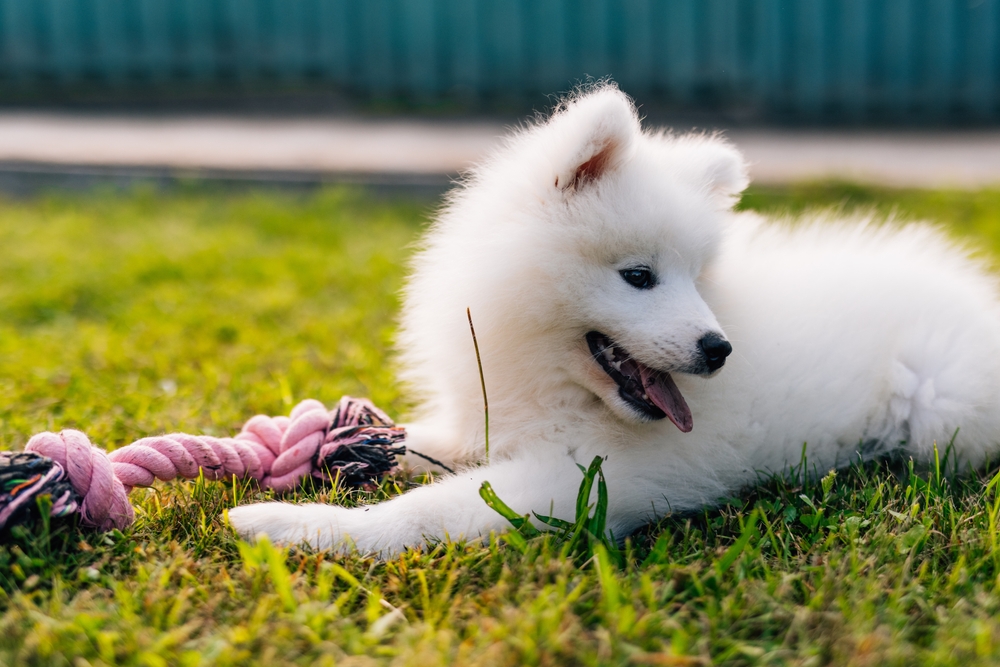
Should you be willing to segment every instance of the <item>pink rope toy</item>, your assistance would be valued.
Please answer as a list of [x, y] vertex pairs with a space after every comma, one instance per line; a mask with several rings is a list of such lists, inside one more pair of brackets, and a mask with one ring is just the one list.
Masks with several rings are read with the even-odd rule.
[[405, 431], [368, 400], [344, 396], [333, 411], [314, 399], [304, 400], [293, 409], [289, 417], [256, 415], [247, 422], [239, 434], [231, 438], [177, 434], [147, 437], [109, 453], [93, 445], [84, 433], [74, 430], [39, 433], [30, 439], [23, 454], [0, 454], [0, 529], [28, 513], [41, 493], [51, 494], [53, 515], [60, 516], [79, 512], [82, 525], [103, 530], [122, 529], [132, 524], [136, 515], [126, 496], [136, 486], [151, 486], [155, 479], [196, 478], [201, 474], [212, 480], [254, 480], [262, 487], [284, 492], [295, 488], [307, 477], [371, 488], [376, 480], [399, 469], [394, 455], [405, 453]]

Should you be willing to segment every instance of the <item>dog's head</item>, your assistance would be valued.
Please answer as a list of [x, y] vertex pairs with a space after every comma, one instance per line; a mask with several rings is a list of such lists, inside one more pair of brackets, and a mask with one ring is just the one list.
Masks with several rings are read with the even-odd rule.
[[[633, 105], [625, 95], [607, 84], [568, 100], [548, 119], [516, 134], [452, 193], [417, 258], [408, 288], [400, 339], [403, 356], [403, 377], [443, 412], [468, 412], [470, 424], [479, 419], [479, 378], [464, 312], [470, 306], [479, 338], [486, 381], [496, 413], [523, 420], [524, 405], [535, 409], [547, 402], [565, 410], [568, 395], [588, 400], [596, 394], [620, 419], [638, 422], [669, 418], [683, 431], [691, 430], [691, 414], [672, 376], [679, 374], [709, 375], [719, 370], [731, 349], [725, 334], [697, 288], [718, 244], [728, 211], [748, 180], [740, 153], [716, 136], [680, 136], [643, 132]], [[566, 386], [586, 391], [566, 393]]]
[[682, 432], [692, 430], [692, 415], [672, 375], [679, 374], [710, 376], [721, 369], [733, 348], [698, 289], [704, 271], [717, 249], [725, 216], [748, 181], [742, 156], [726, 142], [714, 136], [683, 136], [643, 133], [632, 102], [616, 88], [606, 87], [567, 103], [537, 133], [549, 156], [549, 224], [560, 230], [561, 241], [552, 252], [552, 264], [562, 276], [551, 279], [559, 291], [560, 316], [576, 338], [579, 354], [570, 371], [575, 380], [595, 393], [624, 420], [670, 419]]

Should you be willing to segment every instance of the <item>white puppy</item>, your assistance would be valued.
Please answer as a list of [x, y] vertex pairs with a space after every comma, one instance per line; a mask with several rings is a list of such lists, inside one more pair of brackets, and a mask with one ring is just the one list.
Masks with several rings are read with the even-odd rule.
[[[856, 459], [896, 454], [925, 461], [954, 437], [960, 463], [978, 466], [1000, 441], [1000, 315], [993, 277], [935, 230], [924, 226], [886, 227], [859, 221], [812, 221], [789, 226], [730, 211], [748, 179], [739, 151], [715, 136], [674, 136], [642, 130], [629, 98], [609, 85], [568, 100], [546, 121], [518, 132], [453, 192], [415, 259], [404, 305], [400, 338], [403, 377], [422, 399], [417, 422], [408, 426], [410, 446], [459, 468], [458, 473], [383, 503], [361, 508], [273, 503], [239, 507], [229, 512], [232, 525], [246, 538], [264, 532], [276, 541], [386, 553], [445, 537], [474, 539], [510, 526], [477, 495], [484, 480], [519, 513], [538, 512], [572, 520], [581, 473], [577, 468], [602, 455], [610, 495], [609, 528], [618, 538], [665, 513], [697, 509], [798, 463], [805, 442], [809, 461], [820, 473]], [[484, 425], [480, 380], [465, 308], [475, 318], [490, 406], [490, 459], [484, 466]]]

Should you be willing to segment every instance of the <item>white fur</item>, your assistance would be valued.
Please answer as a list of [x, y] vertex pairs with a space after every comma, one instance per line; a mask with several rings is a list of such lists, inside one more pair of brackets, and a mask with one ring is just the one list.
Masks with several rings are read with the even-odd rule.
[[[582, 466], [602, 455], [610, 494], [609, 527], [619, 538], [663, 514], [700, 508], [799, 462], [804, 441], [810, 462], [820, 472], [863, 458], [897, 453], [924, 461], [953, 438], [962, 464], [980, 465], [1000, 440], [1000, 313], [993, 277], [932, 227], [818, 218], [791, 225], [729, 210], [748, 180], [741, 154], [718, 137], [643, 132], [628, 97], [608, 85], [567, 102], [547, 121], [518, 132], [452, 194], [416, 257], [407, 290], [399, 339], [404, 379], [423, 401], [408, 444], [415, 449], [463, 468], [456, 474], [383, 503], [361, 508], [273, 503], [231, 509], [229, 519], [242, 536], [266, 533], [279, 542], [389, 552], [447, 537], [472, 539], [509, 526], [477, 496], [484, 479], [515, 509], [571, 518]], [[606, 333], [646, 365], [672, 372], [693, 413], [694, 431], [684, 434], [667, 420], [644, 421], [618, 397], [617, 387], [593, 360], [583, 337], [591, 329]], [[697, 355], [697, 339], [711, 331], [725, 333], [735, 349], [723, 368], [710, 378], [678, 372]], [[490, 463], [483, 466], [484, 432], [480, 381], [465, 312], [468, 306], [475, 320], [490, 403]], [[654, 268], [660, 283], [641, 291], [625, 283], [618, 271], [640, 264]]]

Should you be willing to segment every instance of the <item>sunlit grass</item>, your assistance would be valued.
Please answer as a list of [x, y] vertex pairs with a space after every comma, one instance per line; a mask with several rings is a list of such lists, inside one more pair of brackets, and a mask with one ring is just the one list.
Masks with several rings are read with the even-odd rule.
[[[630, 538], [616, 566], [599, 540], [573, 544], [547, 536], [492, 540], [486, 545], [444, 544], [385, 562], [240, 544], [222, 522], [225, 507], [265, 497], [257, 491], [218, 483], [178, 482], [132, 493], [139, 521], [124, 533], [96, 534], [62, 522], [3, 537], [0, 551], [0, 665], [541, 664], [693, 665], [698, 664], [995, 664], [1000, 656], [1000, 497], [988, 471], [956, 480], [944, 472], [912, 475], [904, 463], [892, 470], [879, 464], [800, 481], [770, 481], [696, 517], [670, 517]], [[254, 413], [284, 414], [299, 399], [312, 396], [330, 404], [343, 394], [366, 395], [397, 417], [406, 411], [389, 352], [405, 263], [431, 204], [381, 201], [337, 189], [307, 195], [214, 193], [195, 189], [166, 195], [143, 191], [0, 201], [0, 447], [17, 449], [37, 431], [75, 426], [109, 449], [163, 430], [229, 434]], [[863, 206], [939, 222], [995, 258], [1000, 257], [1000, 192], [897, 191], [836, 184], [750, 191], [743, 206], [770, 211]], [[355, 504], [401, 493], [412, 482], [396, 478], [372, 494], [305, 488], [295, 498]]]

